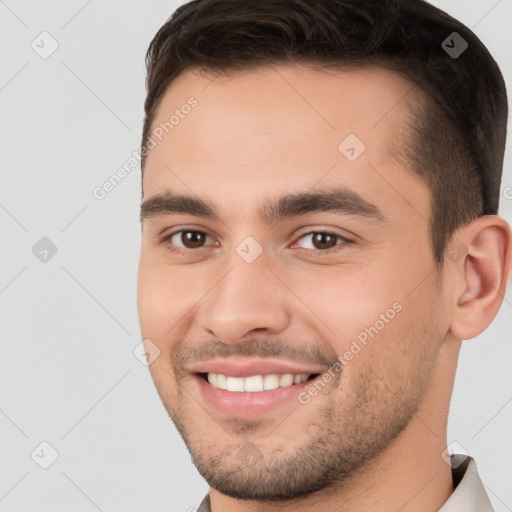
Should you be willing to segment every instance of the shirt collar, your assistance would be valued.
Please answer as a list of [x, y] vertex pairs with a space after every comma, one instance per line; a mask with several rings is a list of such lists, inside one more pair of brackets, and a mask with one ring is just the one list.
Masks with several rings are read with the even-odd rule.
[[493, 512], [492, 506], [478, 473], [474, 459], [468, 456], [457, 454], [451, 456], [452, 473], [455, 490], [439, 512], [457, 512], [461, 511], [468, 512]]

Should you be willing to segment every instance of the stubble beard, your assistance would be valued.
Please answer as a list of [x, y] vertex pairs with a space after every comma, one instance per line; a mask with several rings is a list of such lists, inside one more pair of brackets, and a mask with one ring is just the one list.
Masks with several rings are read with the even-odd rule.
[[[405, 429], [418, 409], [427, 388], [434, 364], [426, 367], [425, 360], [414, 376], [414, 382], [408, 382], [400, 388], [391, 389], [383, 383], [376, 385], [379, 375], [376, 368], [369, 365], [359, 379], [357, 388], [344, 392], [341, 384], [336, 393], [344, 396], [336, 401], [333, 392], [323, 403], [322, 409], [315, 400], [303, 407], [312, 407], [311, 419], [307, 425], [298, 425], [302, 433], [308, 433], [308, 440], [291, 447], [278, 427], [267, 438], [260, 421], [241, 418], [234, 419], [226, 428], [225, 440], [220, 442], [208, 437], [207, 425], [215, 421], [211, 418], [199, 419], [185, 409], [191, 401], [189, 395], [178, 389], [179, 407], [171, 407], [168, 400], [163, 403], [185, 442], [197, 469], [210, 486], [221, 493], [236, 499], [269, 502], [280, 502], [297, 499], [334, 486], [339, 489], [386, 449]], [[284, 422], [293, 421], [293, 412]], [[208, 415], [200, 407], [200, 415]]]

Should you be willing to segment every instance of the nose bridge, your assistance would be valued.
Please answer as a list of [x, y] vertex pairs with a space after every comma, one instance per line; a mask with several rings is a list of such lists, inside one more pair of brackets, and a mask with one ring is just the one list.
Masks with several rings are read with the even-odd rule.
[[222, 270], [219, 270], [219, 277], [214, 286], [202, 301], [198, 315], [201, 327], [224, 343], [237, 343], [240, 339], [251, 331], [257, 329], [276, 333], [286, 328], [289, 321], [289, 312], [287, 308], [286, 291], [283, 286], [267, 266], [269, 262], [267, 257], [262, 253], [254, 259], [247, 257], [255, 248], [250, 240], [246, 244], [242, 242], [230, 256], [224, 260]]

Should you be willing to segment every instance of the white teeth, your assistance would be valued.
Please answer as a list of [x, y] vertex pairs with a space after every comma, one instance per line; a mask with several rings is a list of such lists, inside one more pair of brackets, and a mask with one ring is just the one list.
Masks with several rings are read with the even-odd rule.
[[242, 378], [232, 377], [228, 376], [226, 382], [226, 389], [229, 391], [237, 391], [241, 392], [244, 391], [244, 379]]
[[294, 378], [292, 374], [285, 374], [281, 376], [279, 380], [279, 386], [282, 387], [287, 387], [292, 385], [293, 383]]
[[245, 378], [244, 387], [245, 391], [254, 392], [263, 391], [264, 389], [263, 377], [260, 375], [257, 375], [248, 377]]
[[227, 389], [226, 383], [227, 379], [225, 375], [219, 374], [217, 374], [217, 387], [221, 389]]
[[264, 390], [268, 390], [277, 389], [279, 386], [279, 378], [276, 374], [273, 374], [269, 375], [265, 375], [263, 382], [263, 384]]
[[256, 375], [245, 377], [235, 377], [227, 376], [222, 374], [208, 373], [207, 380], [213, 387], [234, 392], [257, 392], [265, 390], [272, 390], [281, 387], [287, 387], [307, 380], [310, 374], [284, 374], [280, 375], [274, 374], [264, 375]]
[[212, 373], [208, 373], [207, 378], [208, 378], [208, 382], [214, 386], [215, 387], [219, 387], [218, 384], [218, 379], [219, 375], [217, 374]]

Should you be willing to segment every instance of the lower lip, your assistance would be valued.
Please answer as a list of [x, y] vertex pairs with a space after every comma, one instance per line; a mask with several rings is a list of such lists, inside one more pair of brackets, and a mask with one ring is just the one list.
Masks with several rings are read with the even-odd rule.
[[293, 400], [300, 404], [298, 395], [312, 384], [319, 377], [286, 387], [256, 392], [235, 392], [217, 388], [214, 387], [200, 376], [195, 376], [195, 379], [198, 383], [202, 397], [218, 411], [228, 416], [241, 416], [246, 417], [257, 416], [276, 408]]

